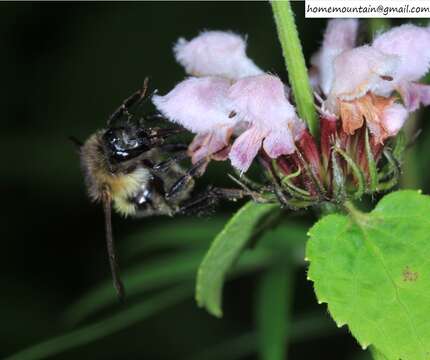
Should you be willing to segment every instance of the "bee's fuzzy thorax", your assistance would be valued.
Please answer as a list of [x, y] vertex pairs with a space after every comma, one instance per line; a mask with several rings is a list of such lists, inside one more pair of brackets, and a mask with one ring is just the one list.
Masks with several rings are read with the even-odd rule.
[[123, 215], [133, 215], [135, 212], [135, 205], [128, 200], [140, 189], [141, 185], [145, 183], [149, 180], [151, 175], [147, 169], [143, 167], [136, 167], [133, 171], [127, 172], [119, 170], [113, 171], [104, 150], [102, 139], [103, 130], [97, 132], [89, 138], [81, 148], [81, 161], [84, 172], [90, 198], [94, 201], [100, 201], [102, 196], [103, 191], [108, 190], [112, 198], [115, 209]]

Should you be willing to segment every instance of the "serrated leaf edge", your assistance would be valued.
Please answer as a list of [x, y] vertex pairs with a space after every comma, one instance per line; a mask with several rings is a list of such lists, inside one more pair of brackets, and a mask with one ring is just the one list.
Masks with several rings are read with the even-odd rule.
[[[380, 199], [372, 211], [364, 215], [370, 215], [379, 210], [382, 205], [392, 197], [407, 193], [416, 194], [425, 196], [429, 195], [423, 195], [421, 188], [417, 190], [399, 190], [391, 193]], [[317, 289], [315, 285], [315, 279], [314, 279], [308, 275], [306, 280], [312, 281], [315, 294], [319, 305], [327, 304], [327, 309], [330, 315], [336, 324], [340, 328], [346, 325], [350, 329], [347, 321], [336, 319], [331, 310], [331, 305], [325, 300], [321, 300], [318, 293]], [[352, 222], [353, 222], [352, 218], [347, 214], [330, 214], [321, 219], [315, 224], [311, 228], [307, 233], [308, 238], [309, 236], [308, 243], [310, 240], [310, 238], [314, 236], [313, 232], [317, 225], [320, 225], [321, 222], [334, 215], [341, 215], [346, 216]], [[374, 345], [372, 341], [364, 338], [359, 339], [355, 334], [354, 337], [362, 348], [365, 351], [369, 346]], [[305, 259], [309, 264], [309, 269], [311, 265], [312, 259], [308, 256], [306, 256]], [[401, 360], [399, 357], [393, 360]]]

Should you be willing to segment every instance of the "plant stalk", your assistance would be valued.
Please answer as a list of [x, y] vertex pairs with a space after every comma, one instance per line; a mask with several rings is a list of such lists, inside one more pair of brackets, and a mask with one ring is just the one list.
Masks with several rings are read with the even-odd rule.
[[371, 18], [373, 19], [369, 19], [368, 26], [370, 34], [370, 41], [372, 41], [378, 33], [388, 30], [390, 27], [390, 19], [384, 18]]
[[318, 120], [314, 105], [313, 93], [311, 88], [305, 61], [291, 5], [289, 0], [283, 0], [281, 1], [271, 1], [272, 8], [279, 38], [281, 45], [284, 58], [289, 76], [289, 81], [291, 85], [299, 116], [307, 123], [310, 133], [317, 139], [319, 128]]
[[260, 360], [287, 360], [287, 348], [291, 331], [291, 306], [293, 294], [293, 267], [288, 258], [286, 261], [280, 264], [275, 264], [261, 275], [257, 295], [257, 301], [256, 316], [258, 332], [258, 351]]
[[365, 224], [368, 219], [368, 215], [367, 214], [362, 212], [355, 207], [355, 205], [350, 201], [348, 200], [344, 202], [343, 206], [346, 211], [349, 215], [352, 220], [358, 225]]

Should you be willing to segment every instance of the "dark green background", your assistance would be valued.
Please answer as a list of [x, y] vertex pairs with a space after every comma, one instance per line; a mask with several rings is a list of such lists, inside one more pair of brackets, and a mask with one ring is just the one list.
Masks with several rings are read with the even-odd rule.
[[[68, 330], [61, 321], [63, 311], [94, 285], [110, 276], [105, 249], [102, 211], [87, 199], [76, 151], [66, 137], [72, 135], [84, 139], [97, 129], [103, 127], [108, 116], [123, 99], [140, 86], [145, 75], [150, 77], [152, 89], [157, 88], [163, 94], [184, 77], [183, 70], [172, 57], [172, 44], [181, 36], [189, 38], [204, 29], [232, 30], [248, 35], [249, 54], [260, 67], [287, 79], [269, 4], [264, 2], [143, 2], [139, 3], [85, 3], [66, 4], [44, 3], [0, 3], [1, 135], [0, 147], [2, 156], [1, 177], [0, 181], [2, 198], [0, 270], [1, 287], [0, 304], [0, 357]], [[253, 326], [253, 291], [256, 277], [248, 276], [228, 284], [225, 293], [225, 316], [223, 320], [213, 319], [190, 300], [125, 331], [56, 357], [60, 359], [187, 359], [190, 355], [237, 334], [249, 331]], [[310, 341], [294, 343], [290, 348], [290, 359], [350, 359], [360, 356], [360, 349], [344, 329], [337, 330], [334, 325], [330, 332]], [[294, 3], [305, 53], [308, 58], [320, 43], [325, 20], [304, 20], [302, 3]], [[305, 281], [305, 268], [299, 268], [297, 274], [294, 314], [310, 311], [326, 312], [325, 307], [316, 305], [311, 284]], [[165, 219], [125, 220], [115, 217], [114, 224], [118, 244], [130, 234], [159, 226], [175, 226], [175, 220]], [[422, 186], [428, 172], [420, 172], [420, 167], [429, 166], [425, 155], [412, 164], [418, 175], [408, 171], [409, 186]], [[229, 183], [225, 176], [228, 168], [217, 164], [201, 182]], [[223, 205], [217, 215], [227, 218], [237, 206]], [[425, 150], [426, 136], [420, 136], [420, 147]]]

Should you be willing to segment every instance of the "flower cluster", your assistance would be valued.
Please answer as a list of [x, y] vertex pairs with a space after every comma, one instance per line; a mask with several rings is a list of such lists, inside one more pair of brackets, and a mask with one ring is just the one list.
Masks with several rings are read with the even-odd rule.
[[[304, 122], [298, 118], [294, 108], [287, 99], [288, 89], [278, 77], [265, 73], [247, 57], [245, 40], [238, 35], [226, 32], [211, 31], [203, 33], [191, 41], [180, 39], [174, 48], [176, 58], [191, 77], [178, 84], [171, 92], [164, 96], [154, 96], [153, 101], [160, 112], [170, 120], [180, 124], [197, 135], [189, 147], [189, 151], [194, 163], [204, 158], [211, 158], [219, 160], [230, 158], [233, 166], [243, 172], [247, 171], [261, 147], [273, 160], [281, 155], [290, 154], [295, 151], [295, 142], [305, 128]], [[231, 136], [237, 136], [233, 142]]]
[[367, 190], [376, 191], [385, 188], [377, 182], [396, 172], [392, 168], [398, 166], [385, 143], [398, 134], [410, 112], [430, 103], [430, 87], [416, 82], [428, 72], [430, 64], [430, 29], [407, 24], [378, 35], [371, 44], [356, 46], [358, 20], [329, 20], [321, 48], [311, 59], [310, 80], [320, 106], [320, 139], [313, 138], [289, 101], [289, 89], [277, 76], [263, 72], [246, 54], [246, 41], [240, 36], [230, 32], [211, 31], [203, 33], [190, 41], [180, 38], [174, 48], [175, 57], [190, 77], [181, 82], [165, 96], [153, 95], [153, 103], [166, 118], [181, 125], [196, 135], [188, 149], [193, 163], [206, 159], [223, 160], [230, 159], [232, 165], [242, 173], [246, 172], [257, 155], [274, 183], [278, 196], [286, 189], [291, 198], [303, 200], [307, 203], [317, 200], [339, 200], [339, 193], [361, 195]]
[[[409, 112], [416, 110], [422, 104], [426, 105], [430, 104], [430, 86], [415, 83], [428, 72], [430, 64], [430, 50], [427, 46], [430, 42], [430, 29], [407, 24], [393, 29], [377, 36], [371, 44], [354, 48], [358, 24], [357, 20], [332, 20], [327, 29], [321, 50], [313, 57], [314, 73], [314, 85], [318, 86], [323, 95], [327, 99], [324, 103], [326, 111], [341, 119], [344, 132], [350, 135], [362, 127], [364, 120], [376, 142], [383, 143], [385, 139], [396, 135], [403, 125]], [[399, 92], [403, 101], [402, 106], [393, 95], [395, 91]]]

